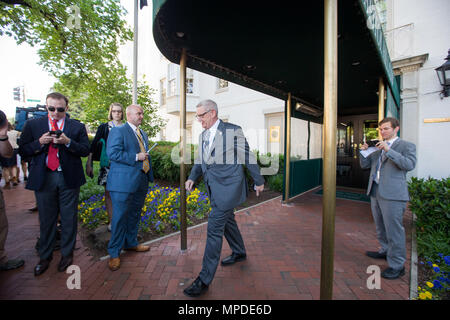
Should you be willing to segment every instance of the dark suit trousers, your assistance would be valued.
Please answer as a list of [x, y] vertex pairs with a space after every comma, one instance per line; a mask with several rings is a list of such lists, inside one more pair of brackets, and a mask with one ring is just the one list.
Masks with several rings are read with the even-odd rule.
[[56, 240], [56, 229], [58, 214], [60, 214], [61, 220], [61, 255], [66, 256], [71, 255], [75, 247], [77, 232], [77, 216], [78, 212], [79, 188], [72, 189], [67, 187], [62, 172], [54, 171], [55, 172], [47, 171], [43, 188], [35, 193], [39, 212], [40, 230], [40, 244], [39, 253], [40, 259], [48, 259], [52, 257], [54, 243]]
[[207, 240], [203, 260], [202, 269], [199, 276], [203, 283], [209, 285], [213, 279], [219, 262], [222, 248], [223, 237], [224, 235], [234, 254], [246, 254], [244, 243], [242, 237], [235, 219], [234, 208], [226, 211], [221, 210], [214, 206], [213, 207], [208, 219], [207, 236]]

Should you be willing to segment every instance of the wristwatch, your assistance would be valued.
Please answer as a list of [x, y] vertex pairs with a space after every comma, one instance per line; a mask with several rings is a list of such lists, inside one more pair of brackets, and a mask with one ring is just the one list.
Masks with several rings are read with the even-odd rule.
[[7, 135], [3, 138], [0, 138], [0, 141], [7, 141], [8, 140], [8, 136]]

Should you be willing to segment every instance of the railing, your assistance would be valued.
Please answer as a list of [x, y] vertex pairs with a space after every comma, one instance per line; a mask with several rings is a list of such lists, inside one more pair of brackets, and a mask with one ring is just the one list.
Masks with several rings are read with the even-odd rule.
[[396, 60], [412, 56], [414, 51], [414, 23], [409, 24], [392, 29], [385, 32], [386, 41], [388, 45], [389, 53], [392, 59], [392, 60]]

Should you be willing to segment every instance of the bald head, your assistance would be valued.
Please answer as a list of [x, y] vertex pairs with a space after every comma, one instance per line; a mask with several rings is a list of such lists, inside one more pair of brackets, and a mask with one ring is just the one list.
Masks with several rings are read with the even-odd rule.
[[131, 105], [126, 108], [127, 121], [131, 123], [137, 127], [142, 123], [143, 117], [143, 110], [141, 106], [137, 105]]

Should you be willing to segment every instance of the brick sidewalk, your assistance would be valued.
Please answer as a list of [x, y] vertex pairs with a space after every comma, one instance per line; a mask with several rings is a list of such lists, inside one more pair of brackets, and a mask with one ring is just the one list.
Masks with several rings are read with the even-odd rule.
[[[29, 213], [28, 209], [34, 206], [34, 194], [21, 184], [13, 189], [4, 191], [9, 227], [6, 249], [10, 258], [19, 257], [25, 259], [25, 266], [17, 270], [0, 272], [0, 299], [188, 299], [182, 292], [197, 276], [200, 271], [206, 236], [206, 224], [188, 230], [188, 251], [180, 252], [180, 235], [175, 235], [150, 243], [151, 251], [144, 253], [128, 252], [122, 255], [122, 268], [112, 273], [107, 266], [107, 260], [100, 261], [89, 255], [89, 251], [78, 238], [73, 262], [81, 268], [81, 289], [68, 290], [66, 282], [70, 274], [57, 272], [60, 256], [59, 251], [55, 251], [50, 267], [42, 276], [34, 277], [33, 270], [38, 260], [34, 247], [39, 230], [37, 213]], [[237, 213], [236, 217], [247, 248], [248, 260], [229, 267], [219, 266], [208, 292], [199, 299], [225, 299], [236, 300], [259, 299], [299, 299], [304, 300], [319, 299], [320, 293], [321, 220], [322, 197], [310, 192], [295, 199], [291, 206], [282, 206], [279, 197], [259, 206]], [[369, 290], [366, 286], [368, 265], [379, 265], [382, 271], [387, 265], [386, 261], [374, 260], [364, 255], [366, 250], [377, 250], [376, 234], [369, 203], [337, 199], [336, 204], [334, 282], [333, 299], [366, 300], [409, 299], [411, 233], [411, 213], [404, 215], [407, 239], [408, 260], [406, 264], [406, 275], [396, 280], [381, 280], [381, 290]], [[221, 257], [226, 257], [231, 253], [225, 239]]]

